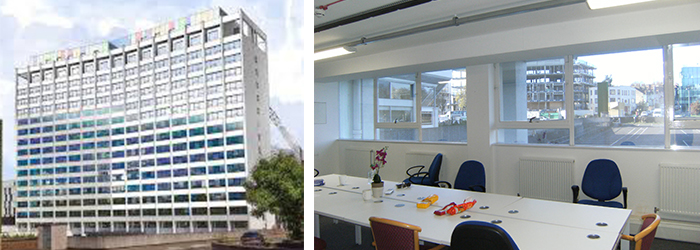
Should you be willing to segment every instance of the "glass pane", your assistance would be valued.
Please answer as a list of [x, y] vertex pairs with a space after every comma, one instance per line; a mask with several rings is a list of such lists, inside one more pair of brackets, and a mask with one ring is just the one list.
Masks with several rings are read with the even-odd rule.
[[[594, 77], [595, 86], [588, 88], [589, 104], [588, 113], [576, 112], [575, 125], [575, 145], [624, 146], [664, 146], [663, 111], [664, 106], [663, 89], [663, 61], [661, 49], [647, 50], [578, 57], [576, 62], [584, 62], [592, 68], [589, 75]], [[574, 78], [578, 77], [575, 71]]]
[[[700, 144], [700, 130], [694, 129], [681, 129], [677, 130], [671, 130], [671, 147], [690, 147], [697, 148]], [[694, 140], [695, 137], [698, 137], [698, 140]], [[693, 144], [697, 141], [698, 143]]]
[[423, 141], [438, 141], [467, 142], [467, 133], [466, 122], [467, 118], [466, 107], [466, 70], [462, 68], [421, 73], [421, 92], [422, 96], [421, 105], [421, 115], [422, 135]]
[[[558, 120], [565, 119], [565, 60], [561, 58], [548, 60], [532, 61], [524, 61], [501, 63], [502, 96], [501, 101], [501, 121]], [[576, 64], [575, 68], [584, 73], [575, 76], [574, 90], [575, 96], [574, 102], [575, 110], [586, 110], [588, 105], [588, 87], [593, 86], [592, 76], [585, 73], [592, 68], [584, 64]]]
[[674, 87], [675, 85], [674, 112], [675, 119], [690, 119], [695, 120], [700, 119], [700, 45], [695, 44], [693, 45], [681, 44], [683, 45], [673, 45]]
[[569, 145], [569, 129], [500, 129], [498, 132], [499, 143], [512, 144], [558, 144]]
[[403, 129], [385, 128], [381, 128], [377, 130], [377, 140], [390, 140], [413, 141], [418, 141], [418, 129]]
[[407, 122], [415, 122], [415, 79], [415, 74], [408, 74], [402, 75], [378, 78], [378, 84], [377, 92], [378, 98], [378, 122], [388, 122], [392, 123]]
[[374, 79], [360, 79], [344, 82], [340, 82], [339, 88], [340, 139], [359, 139], [370, 140], [374, 139], [374, 97], [373, 93], [374, 89]]

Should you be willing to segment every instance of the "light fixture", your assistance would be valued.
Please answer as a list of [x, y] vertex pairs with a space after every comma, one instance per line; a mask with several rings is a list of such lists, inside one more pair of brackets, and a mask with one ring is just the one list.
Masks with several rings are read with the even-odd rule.
[[345, 46], [347, 47], [339, 47], [331, 49], [315, 52], [314, 57], [314, 61], [321, 60], [333, 57], [354, 53], [356, 52], [356, 48], [349, 47]]
[[644, 2], [655, 1], [653, 0], [587, 0], [588, 7], [592, 10], [599, 9], [613, 7], [625, 5], [639, 3]]

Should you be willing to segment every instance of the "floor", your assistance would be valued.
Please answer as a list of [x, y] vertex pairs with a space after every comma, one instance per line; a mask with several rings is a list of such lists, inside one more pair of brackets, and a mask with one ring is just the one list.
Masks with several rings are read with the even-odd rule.
[[[321, 239], [327, 242], [327, 249], [340, 250], [374, 250], [374, 248], [371, 244], [373, 240], [370, 228], [364, 227], [361, 230], [362, 244], [360, 245], [355, 244], [355, 225], [342, 221], [337, 221], [326, 217], [320, 216]], [[700, 244], [696, 244], [656, 238], [652, 244], [651, 249], [654, 250], [700, 250]]]

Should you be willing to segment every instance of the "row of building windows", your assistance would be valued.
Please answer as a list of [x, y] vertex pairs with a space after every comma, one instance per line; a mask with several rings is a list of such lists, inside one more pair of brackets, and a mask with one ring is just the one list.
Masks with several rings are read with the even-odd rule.
[[216, 193], [180, 194], [173, 194], [154, 196], [146, 196], [142, 197], [138, 196], [128, 197], [89, 199], [53, 200], [42, 200], [18, 201], [17, 204], [18, 208], [37, 207], [55, 207], [68, 206], [89, 206], [112, 205], [139, 204], [155, 204], [157, 199], [157, 204], [174, 203], [226, 201], [238, 201], [242, 201], [246, 200], [246, 192], [218, 192]]
[[[93, 83], [88, 86], [83, 86], [77, 85], [77, 89], [73, 88], [68, 91], [66, 86], [57, 87], [54, 93], [53, 88], [47, 86], [43, 89], [38, 87], [18, 90], [17, 106], [22, 106], [44, 102], [56, 101], [81, 97], [82, 99], [95, 98], [95, 94], [121, 94], [126, 92], [128, 97], [138, 97], [138, 94], [147, 95], [155, 93], [154, 88], [158, 89], [159, 94], [168, 94], [162, 91], [167, 91], [169, 83], [158, 84], [153, 87], [152, 80], [159, 81], [168, 79], [171, 75], [168, 71], [164, 71], [151, 75], [126, 81], [126, 84], [120, 82], [116, 82], [111, 85], [97, 86], [96, 88]], [[219, 71], [212, 72], [202, 75], [190, 76], [185, 84], [180, 83], [179, 87], [196, 86], [205, 83], [216, 83], [225, 77], [230, 78], [234, 81], [242, 74], [241, 67], [237, 67]], [[195, 74], [203, 69], [203, 64], [199, 64], [189, 67], [189, 74]], [[183, 76], [186, 72], [185, 67], [172, 70], [172, 77]], [[221, 61], [207, 61], [207, 67], [217, 67], [221, 65]], [[236, 82], [226, 81], [230, 84], [236, 85]], [[136, 90], [126, 91], [130, 88], [134, 88]], [[31, 92], [33, 97], [28, 97]], [[115, 101], [124, 99], [112, 99]], [[179, 89], [174, 86], [173, 89]]]
[[[104, 129], [92, 130], [81, 132], [66, 134], [57, 134], [54, 136], [49, 136], [33, 138], [18, 144], [19, 146], [33, 144], [32, 139], [40, 139], [42, 143], [62, 142], [72, 140], [89, 139], [112, 136], [151, 131], [154, 130], [152, 122], [146, 124]], [[208, 134], [224, 133], [224, 125], [212, 125], [205, 127], [201, 127], [179, 130], [170, 132], [168, 131], [155, 131], [157, 137], [155, 140], [159, 141], [183, 138], [187, 137], [189, 131], [190, 137]], [[41, 132], [36, 132], [40, 128], [24, 129], [18, 130], [18, 136], [22, 137], [29, 135], [49, 133], [56, 133], [60, 131], [67, 131], [66, 127], [62, 126], [61, 129], [53, 130], [54, 126], [46, 126], [41, 128]], [[153, 135], [144, 135], [140, 142], [150, 142], [154, 141]], [[228, 132], [239, 130], [238, 126], [232, 126], [232, 128], [226, 127]], [[128, 138], [131, 142], [138, 143], [138, 139]], [[169, 127], [160, 127], [156, 129], [166, 129]], [[29, 152], [26, 154], [21, 155], [33, 154]], [[28, 144], [23, 143], [28, 142]]]
[[[135, 184], [123, 186], [87, 187], [66, 188], [58, 189], [29, 190], [19, 190], [17, 198], [30, 197], [46, 197], [72, 195], [89, 194], [112, 194], [128, 192], [168, 191], [175, 190], [197, 189], [202, 188], [231, 187], [241, 187], [245, 181], [245, 178], [223, 178], [219, 179], [201, 180], [156, 183], [144, 184]], [[69, 184], [80, 184], [81, 177], [70, 177], [68, 178], [56, 178], [57, 181], [63, 179], [62, 183], [56, 185], [66, 185], [66, 181], [74, 181]], [[136, 172], [136, 179], [138, 179], [138, 172]], [[153, 174], [153, 172], [143, 172]], [[49, 180], [53, 181], [53, 179], [44, 179]], [[95, 176], [91, 176], [94, 180]], [[186, 170], [184, 169], [186, 177]], [[177, 169], [178, 171], [183, 169]]]
[[[57, 67], [54, 74], [54, 70], [46, 69], [43, 71], [43, 75], [39, 72], [32, 73], [31, 78], [31, 83], [37, 83], [43, 81], [49, 81], [54, 80], [54, 75], [57, 78], [61, 78], [78, 75], [82, 73], [92, 73], [96, 71], [102, 71], [110, 69], [110, 66], [115, 67], [120, 67], [124, 66], [125, 58], [122, 54], [112, 56], [112, 65], [108, 58], [96, 59], [97, 69], [94, 62], [84, 62], [82, 65], [78, 64], [74, 64], [68, 67]], [[241, 48], [241, 40], [235, 40], [228, 42], [223, 45], [218, 45], [206, 48], [204, 52], [206, 56], [214, 55], [221, 52], [223, 46], [223, 51], [228, 51]], [[168, 43], [158, 43], [155, 56], [151, 47], [141, 48], [141, 60], [145, 60], [150, 59], [156, 56], [164, 55], [168, 53]], [[126, 64], [133, 64], [138, 62], [139, 56], [136, 51], [126, 52]], [[172, 51], [178, 51], [184, 49], [184, 40], [181, 38], [172, 40]], [[195, 35], [190, 41], [190, 46], [201, 44], [201, 37]], [[199, 53], [199, 56], [192, 56], [190, 60], [200, 58], [202, 53], [201, 50], [193, 53]], [[193, 52], [188, 53], [192, 54]]]
[[179, 216], [202, 215], [247, 215], [248, 212], [247, 207], [241, 206], [234, 207], [209, 207], [179, 208], [138, 209], [120, 210], [98, 210], [46, 211], [21, 211], [17, 213], [17, 218], [45, 218], [80, 217], [106, 217], [137, 216]]
[[[87, 129], [111, 125], [120, 124], [125, 122], [125, 116], [106, 118], [93, 120], [86, 117], [79, 122], [42, 126], [34, 127], [23, 129], [18, 129], [18, 135], [20, 136], [54, 132]], [[122, 130], [128, 133], [149, 131], [154, 129], [172, 128], [183, 125], [200, 123], [204, 121], [204, 114], [159, 121], [152, 123], [150, 122], [139, 125], [134, 125], [123, 128], [112, 128], [112, 134], [121, 134]], [[242, 122], [225, 123], [226, 131], [242, 130]], [[207, 126], [207, 131], [223, 131], [224, 125]], [[29, 124], [30, 119], [20, 119], [17, 126], [21, 127]], [[70, 119], [75, 119], [79, 118], [80, 112], [76, 112]], [[32, 118], [32, 124], [38, 124], [39, 118]], [[90, 117], [91, 114], [85, 114]]]
[[[141, 160], [141, 167], [160, 166], [182, 164], [209, 161], [240, 158], [244, 157], [244, 150], [232, 150], [228, 151], [224, 151], [205, 153], [169, 157], [160, 157], [156, 159], [151, 159]], [[124, 151], [119, 151], [118, 155], [111, 152], [104, 152], [93, 154], [79, 154], [67, 156], [48, 157], [42, 158], [37, 158], [18, 160], [17, 163], [19, 167], [45, 165], [66, 163], [69, 162], [76, 162], [124, 158]], [[198, 141], [193, 144], [190, 142], [190, 149], [204, 149], [204, 141]], [[153, 150], [147, 153], [142, 152], [142, 155], [152, 154]], [[148, 148], [152, 150], [153, 146]], [[183, 145], [187, 145], [186, 141]]]
[[[96, 171], [100, 171], [100, 175], [96, 177], [99, 181], [102, 176], [110, 177], [102, 172], [104, 171], [124, 169], [128, 165], [129, 169], [137, 168], [141, 166], [139, 161], [111, 163], [89, 164], [84, 165], [52, 167], [48, 168], [22, 169], [17, 172], [18, 177], [35, 176], [72, 173], [93, 173]], [[191, 175], [201, 175], [210, 174], [208, 175], [227, 173], [237, 173], [245, 171], [245, 166], [242, 162], [225, 165], [217, 165], [206, 167], [195, 167], [190, 170]], [[171, 170], [167, 169], [163, 170], [158, 170], [155, 174], [144, 172], [143, 176], [157, 176], [158, 178], [179, 177], [188, 176], [188, 172], [186, 168]], [[58, 178], [56, 182], [60, 182]]]

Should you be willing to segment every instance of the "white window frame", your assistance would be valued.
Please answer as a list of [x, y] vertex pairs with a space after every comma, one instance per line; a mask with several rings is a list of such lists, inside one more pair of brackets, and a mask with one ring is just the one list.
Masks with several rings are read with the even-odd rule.
[[379, 137], [378, 130], [381, 129], [418, 129], [418, 136], [416, 141], [422, 142], [422, 134], [420, 114], [420, 106], [417, 104], [418, 100], [421, 100], [421, 91], [419, 91], [421, 88], [421, 72], [416, 72], [414, 80], [414, 95], [412, 100], [413, 102], [413, 113], [414, 121], [410, 122], [392, 123], [394, 122], [379, 122], [378, 119], [379, 108], [378, 85], [378, 79], [385, 77], [392, 77], [388, 76], [377, 77], [373, 78], [373, 92], [374, 102], [373, 101], [374, 108], [373, 110], [374, 130], [373, 132], [375, 141]]

